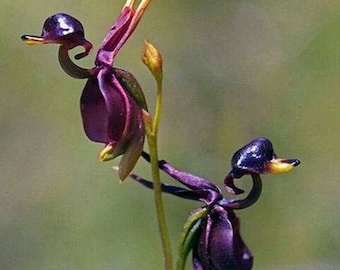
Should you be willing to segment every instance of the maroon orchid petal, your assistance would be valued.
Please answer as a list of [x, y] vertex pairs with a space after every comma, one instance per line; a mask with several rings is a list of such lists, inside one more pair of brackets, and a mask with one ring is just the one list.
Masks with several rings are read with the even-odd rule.
[[234, 235], [234, 247], [236, 258], [238, 265], [238, 269], [243, 270], [248, 270], [252, 268], [253, 264], [253, 256], [248, 248], [244, 242], [240, 234], [240, 223], [239, 219], [234, 213], [229, 211], [228, 213], [229, 215], [229, 221], [230, 219], [233, 225]]
[[212, 224], [210, 230], [207, 234], [209, 234], [209, 238], [208, 249], [210, 257], [210, 263], [214, 269], [236, 269], [237, 263], [236, 261], [233, 243], [234, 243], [234, 237], [233, 230], [231, 222], [228, 218], [227, 212], [221, 207], [215, 206], [213, 210], [210, 215], [211, 222]]
[[[158, 163], [160, 169], [166, 173], [170, 176], [197, 193], [197, 196], [199, 196], [201, 201], [208, 205], [208, 204], [212, 204], [222, 199], [222, 195], [220, 189], [214, 184], [207, 179], [203, 178], [187, 172], [179, 170], [164, 160], [160, 160]], [[142, 157], [150, 163], [150, 155], [145, 152], [142, 152]]]
[[131, 0], [132, 1], [127, 1], [115, 23], [108, 32], [101, 46], [98, 51], [96, 59], [96, 65], [112, 66], [115, 58], [121, 48], [136, 28], [142, 16], [150, 1], [142, 0], [138, 7], [135, 10], [133, 7], [135, 1]]
[[80, 104], [84, 130], [89, 139], [96, 142], [105, 143], [105, 144], [111, 141], [108, 132], [109, 115], [103, 95], [99, 88], [98, 81], [96, 77], [92, 78], [89, 78], [86, 84], [82, 94]]
[[253, 257], [240, 235], [240, 227], [239, 220], [233, 211], [228, 211], [217, 205], [212, 212], [212, 218], [214, 219], [211, 233], [210, 250], [210, 254], [213, 254], [212, 259], [212, 264], [215, 265], [216, 269], [225, 269], [248, 270], [252, 269], [253, 261]]
[[[125, 35], [134, 14], [134, 10], [126, 6], [122, 11], [119, 17], [106, 36], [101, 46], [98, 51], [96, 58], [96, 65], [100, 65], [104, 64], [112, 66], [113, 60], [124, 43], [121, 43], [121, 38]], [[119, 42], [122, 45], [117, 46]]]
[[131, 128], [129, 134], [126, 134], [129, 138], [131, 134], [131, 139], [129, 140], [126, 150], [124, 145], [123, 148], [125, 151], [120, 162], [119, 167], [119, 175], [120, 179], [125, 179], [130, 173], [133, 169], [138, 160], [141, 155], [143, 148], [144, 144], [145, 132], [144, 125], [141, 112], [137, 104], [132, 99], [133, 108], [134, 110], [138, 109], [139, 110], [132, 113], [133, 119], [131, 124], [133, 128]]
[[227, 211], [222, 207], [215, 204], [212, 210], [211, 210], [206, 219], [202, 224], [203, 227], [196, 246], [193, 251], [193, 264], [195, 270], [202, 269], [225, 270], [249, 270], [252, 268], [253, 258], [249, 250], [244, 243], [239, 232], [239, 221], [235, 214], [231, 211]]
[[134, 115], [132, 113], [132, 100], [125, 91], [111, 72], [106, 69], [103, 69], [99, 71], [97, 78], [90, 78], [85, 87], [81, 99], [81, 110], [85, 131], [89, 139], [97, 142], [108, 143], [117, 143], [123, 135], [126, 137], [131, 137], [130, 133], [134, 132], [128, 129], [131, 127], [131, 119]]
[[90, 140], [107, 144], [100, 156], [100, 160], [108, 160], [114, 158], [119, 155], [124, 154], [120, 163], [119, 170], [120, 179], [125, 179], [134, 167], [142, 151], [143, 147], [145, 134], [141, 109], [134, 99], [125, 90], [110, 69], [106, 68], [102, 68], [98, 73], [97, 77], [89, 78], [83, 92], [81, 99], [81, 111], [84, 129], [86, 134]]
[[127, 132], [133, 132], [128, 129], [132, 126], [131, 123], [131, 118], [135, 115], [133, 115], [131, 110], [132, 104], [132, 99], [131, 99], [115, 77], [110, 71], [104, 68], [98, 74], [97, 79], [98, 77], [99, 88], [104, 98], [107, 110], [108, 116], [107, 130], [110, 141], [108, 142], [118, 142], [122, 136], [129, 137]]

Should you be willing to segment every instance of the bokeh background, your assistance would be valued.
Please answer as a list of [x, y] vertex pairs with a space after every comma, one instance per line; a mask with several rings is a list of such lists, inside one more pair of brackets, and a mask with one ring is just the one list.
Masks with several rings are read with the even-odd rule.
[[[262, 196], [257, 204], [246, 210], [238, 212], [242, 222], [242, 235], [255, 256], [255, 270], [292, 270], [340, 269], [339, 169], [340, 165], [339, 50], [340, 2], [336, 0], [252, 1], [154, 0], [135, 33], [120, 53], [115, 64], [132, 72], [143, 86], [151, 107], [154, 101], [155, 83], [140, 59], [144, 39], [148, 39], [161, 50], [164, 60], [164, 107], [159, 140], [161, 156], [182, 169], [208, 178], [220, 186], [230, 168], [229, 161], [234, 151], [255, 137], [265, 136], [271, 139], [279, 156], [301, 159], [302, 163], [295, 171], [283, 175], [263, 177], [264, 187]], [[40, 34], [43, 22], [50, 15], [59, 12], [71, 13], [82, 22], [86, 30], [86, 36], [97, 49], [109, 26], [118, 15], [124, 0], [85, 1], [47, 0], [15, 1], [1, 0], [0, 11], [0, 148], [0, 270], [119, 269], [162, 269], [161, 247], [156, 222], [152, 192], [129, 180], [121, 184], [111, 167], [118, 164], [118, 160], [107, 163], [97, 163], [97, 154], [103, 146], [89, 141], [83, 133], [79, 110], [79, 98], [85, 81], [70, 78], [60, 68], [57, 59], [57, 45], [29, 47], [20, 41], [21, 34]], [[191, 210], [201, 205], [195, 202], [185, 201], [167, 195], [164, 199], [172, 243], [175, 253], [182, 225]], [[141, 159], [134, 172], [146, 177], [150, 176], [148, 165]], [[84, 66], [92, 66], [96, 51], [79, 63]], [[163, 182], [174, 183], [171, 179], [162, 174]], [[240, 184], [245, 186], [249, 179], [244, 179]]]

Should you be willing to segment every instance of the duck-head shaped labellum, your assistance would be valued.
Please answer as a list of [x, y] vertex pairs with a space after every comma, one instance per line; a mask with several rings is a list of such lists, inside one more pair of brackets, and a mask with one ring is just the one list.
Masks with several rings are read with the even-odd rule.
[[27, 44], [31, 45], [42, 44], [55, 43], [71, 49], [77, 46], [82, 46], [85, 48], [85, 52], [75, 56], [76, 59], [80, 59], [88, 54], [92, 48], [92, 44], [84, 38], [84, 30], [82, 24], [75, 18], [67, 14], [61, 13], [57, 13], [47, 18], [44, 23], [41, 36], [27, 35], [23, 35], [22, 38]]
[[84, 69], [74, 64], [68, 55], [68, 51], [77, 46], [81, 46], [84, 47], [85, 51], [74, 56], [76, 59], [80, 59], [88, 55], [92, 48], [92, 44], [85, 39], [83, 26], [77, 19], [67, 14], [61, 13], [57, 13], [47, 18], [44, 23], [41, 36], [28, 35], [24, 35], [20, 38], [27, 44], [32, 45], [53, 43], [54, 44], [60, 44], [59, 51], [59, 61], [61, 66], [67, 74], [75, 78], [87, 78], [95, 74], [95, 69]]
[[254, 173], [259, 174], [267, 172], [268, 168], [268, 163], [272, 160], [276, 158], [276, 154], [274, 152], [272, 144], [268, 139], [264, 138], [257, 138], [246, 145], [240, 149], [236, 152], [234, 154], [231, 161], [232, 166], [235, 179], [236, 178], [241, 178], [244, 174], [249, 173]]
[[232, 165], [234, 176], [236, 178], [240, 178], [245, 174], [256, 173], [254, 174], [275, 173], [281, 173], [289, 171], [301, 163], [296, 159], [278, 159], [274, 152], [272, 144], [270, 140], [264, 137], [260, 137], [252, 141], [240, 149], [233, 155], [231, 163]]
[[227, 188], [228, 192], [236, 194], [242, 193], [244, 191], [234, 186], [233, 181], [234, 178], [240, 178], [247, 174], [254, 174], [258, 175], [268, 173], [273, 173], [275, 174], [287, 172], [291, 170], [296, 166], [300, 164], [300, 161], [297, 159], [279, 159], [274, 152], [272, 144], [270, 140], [263, 137], [259, 137], [250, 142], [246, 145], [241, 148], [233, 155], [231, 163], [232, 169], [225, 179], [225, 184]]

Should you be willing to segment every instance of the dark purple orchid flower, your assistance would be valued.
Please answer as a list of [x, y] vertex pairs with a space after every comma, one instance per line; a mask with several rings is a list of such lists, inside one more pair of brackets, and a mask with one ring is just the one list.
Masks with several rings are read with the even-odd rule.
[[142, 116], [142, 109], [147, 110], [145, 99], [141, 88], [134, 76], [127, 71], [113, 67], [115, 57], [135, 29], [149, 1], [142, 1], [136, 10], [133, 7], [135, 1], [128, 0], [116, 21], [107, 34], [97, 53], [94, 69], [85, 69], [78, 66], [71, 60], [68, 51], [77, 46], [85, 47], [85, 52], [75, 55], [76, 60], [88, 55], [93, 45], [85, 39], [83, 27], [79, 21], [71, 16], [63, 13], [56, 14], [48, 18], [44, 24], [41, 36], [23, 35], [22, 39], [28, 44], [40, 44], [55, 43], [60, 44], [59, 51], [59, 62], [66, 73], [75, 78], [88, 78], [80, 100], [80, 106], [84, 129], [89, 139], [106, 145], [99, 155], [100, 161], [106, 161], [123, 154], [119, 167], [119, 176], [121, 180], [125, 179], [132, 170], [142, 152], [145, 134]]
[[[163, 184], [161, 185], [162, 191], [182, 198], [204, 202], [203, 207], [192, 212], [184, 226], [182, 238], [180, 242], [180, 257], [178, 269], [184, 269], [184, 263], [188, 254], [192, 249], [193, 263], [193, 270], [251, 270], [253, 263], [253, 256], [241, 237], [240, 232], [240, 224], [239, 220], [235, 214], [235, 210], [244, 209], [254, 204], [258, 199], [262, 191], [262, 181], [259, 174], [268, 173], [277, 173], [289, 171], [300, 163], [298, 159], [278, 159], [274, 153], [271, 142], [265, 138], [257, 138], [238, 150], [234, 155], [232, 159], [232, 169], [226, 178], [230, 179], [226, 182], [227, 191], [234, 194], [234, 190], [240, 190], [233, 185], [233, 179], [247, 175], [251, 176], [253, 185], [247, 196], [243, 199], [230, 199], [224, 198], [219, 188], [210, 181], [195, 175], [186, 172], [180, 171], [164, 160], [159, 161], [159, 168], [166, 173], [190, 189]], [[129, 176], [148, 188], [153, 188], [153, 183], [133, 174]], [[148, 161], [150, 161], [149, 155], [143, 151], [142, 156]]]

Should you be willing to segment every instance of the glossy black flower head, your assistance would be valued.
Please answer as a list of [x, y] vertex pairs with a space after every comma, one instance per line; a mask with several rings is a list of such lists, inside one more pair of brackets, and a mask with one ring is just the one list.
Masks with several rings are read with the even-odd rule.
[[118, 18], [107, 34], [98, 51], [95, 62], [96, 66], [90, 69], [81, 68], [72, 61], [68, 52], [76, 46], [81, 46], [85, 47], [85, 52], [76, 55], [75, 59], [80, 59], [89, 53], [92, 47], [91, 43], [84, 38], [84, 29], [80, 22], [72, 16], [62, 13], [55, 14], [47, 19], [44, 24], [41, 36], [23, 35], [22, 39], [28, 44], [44, 44], [53, 43], [60, 44], [59, 51], [59, 62], [66, 73], [75, 78], [88, 78], [81, 97], [80, 106], [84, 129], [86, 134], [89, 139], [106, 145], [99, 155], [100, 161], [106, 161], [123, 154], [119, 167], [119, 176], [121, 180], [125, 179], [134, 167], [143, 149], [145, 133], [142, 115], [142, 109], [147, 110], [146, 102], [141, 87], [133, 75], [127, 71], [113, 67], [115, 57], [135, 29], [150, 0], [142, 0], [138, 7], [134, 8], [135, 0], [127, 0]]
[[269, 173], [277, 174], [287, 172], [291, 170], [296, 166], [300, 165], [300, 161], [297, 159], [279, 159], [274, 152], [272, 144], [270, 140], [264, 137], [260, 137], [253, 140], [244, 146], [240, 149], [233, 155], [231, 163], [232, 169], [226, 177], [224, 181], [228, 192], [234, 194], [239, 194], [244, 192], [238, 188], [234, 184], [234, 178], [240, 178], [245, 175], [249, 174], [253, 175], [257, 175]]
[[85, 51], [76, 55], [75, 58], [80, 59], [88, 55], [92, 48], [92, 44], [85, 39], [84, 29], [81, 23], [75, 18], [67, 14], [61, 13], [57, 13], [47, 18], [43, 26], [41, 36], [28, 35], [24, 35], [21, 37], [24, 42], [29, 45], [48, 44], [52, 43], [55, 44], [60, 44], [59, 51], [59, 62], [66, 73], [75, 78], [86, 78], [94, 74], [94, 70], [88, 70], [79, 67], [73, 63], [69, 56], [68, 51], [78, 46], [84, 47]]

